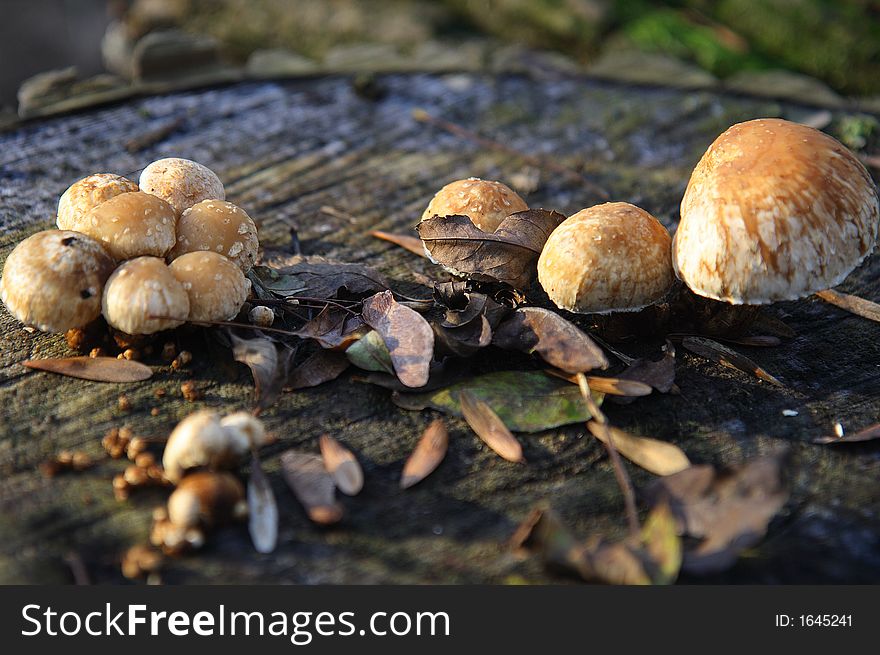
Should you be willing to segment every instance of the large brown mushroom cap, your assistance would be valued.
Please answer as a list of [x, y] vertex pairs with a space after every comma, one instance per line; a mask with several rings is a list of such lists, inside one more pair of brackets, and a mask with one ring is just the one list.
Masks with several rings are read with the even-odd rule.
[[[102, 311], [109, 325], [125, 333], [135, 335], [150, 334], [182, 325], [188, 316], [190, 307], [187, 292], [162, 259], [151, 257], [140, 257], [126, 262], [114, 271], [105, 285], [102, 303]], [[151, 318], [155, 316], [171, 318]]]
[[503, 183], [471, 178], [448, 183], [435, 195], [422, 215], [422, 220], [437, 216], [466, 215], [480, 229], [487, 232], [494, 232], [503, 219], [514, 213], [527, 210], [529, 206], [519, 195]]
[[11, 313], [22, 322], [46, 332], [61, 332], [86, 325], [98, 317], [101, 310], [101, 298], [105, 282], [113, 271], [114, 261], [96, 241], [85, 235], [71, 231], [49, 230], [34, 234], [19, 243], [6, 259], [0, 284], [0, 297]]
[[172, 207], [161, 199], [140, 191], [120, 194], [98, 205], [74, 223], [74, 229], [90, 236], [101, 243], [116, 260], [120, 261], [142, 256], [164, 257], [175, 244], [175, 234], [176, 216]]
[[622, 202], [611, 202], [581, 210], [564, 221], [553, 231], [544, 246], [538, 261], [538, 279], [550, 298], [559, 307], [576, 313], [601, 313], [637, 311], [662, 299], [675, 281], [670, 256], [671, 237], [665, 227], [649, 213], [633, 205]]
[[673, 241], [673, 260], [677, 275], [698, 295], [735, 304], [759, 304], [796, 299], [839, 284], [873, 249], [880, 221], [877, 191], [866, 169], [842, 144], [818, 130], [779, 119], [760, 119], [734, 125], [716, 139], [694, 169], [681, 205], [681, 221]]
[[185, 254], [174, 260], [170, 265], [171, 271], [183, 286], [189, 296], [190, 304], [189, 321], [214, 321], [231, 319], [239, 312], [250, 290], [250, 282], [235, 263], [219, 253], [207, 251], [198, 251]]
[[137, 184], [121, 176], [108, 173], [97, 173], [82, 179], [70, 186], [60, 198], [57, 213], [56, 225], [61, 229], [67, 230], [76, 229], [76, 225], [83, 216], [97, 206], [118, 195], [139, 190]]
[[173, 259], [190, 252], [201, 251], [211, 251], [224, 255], [233, 261], [246, 273], [256, 261], [259, 245], [256, 225], [245, 211], [229, 202], [212, 200], [205, 200], [186, 210], [180, 218], [177, 225], [177, 242], [169, 257]]
[[203, 165], [190, 160], [179, 158], [166, 158], [151, 163], [142, 171], [139, 181], [141, 190], [161, 198], [173, 207], [178, 216], [187, 209], [204, 200], [225, 200], [225, 190], [222, 183], [215, 173]]

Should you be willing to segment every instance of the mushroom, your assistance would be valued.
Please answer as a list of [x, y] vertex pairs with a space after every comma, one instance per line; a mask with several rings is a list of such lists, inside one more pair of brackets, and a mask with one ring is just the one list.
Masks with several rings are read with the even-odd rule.
[[130, 335], [145, 335], [176, 327], [184, 323], [190, 311], [189, 299], [186, 291], [163, 260], [153, 257], [139, 257], [124, 263], [116, 269], [107, 281], [104, 291], [102, 303], [103, 315], [110, 326]]
[[237, 478], [227, 472], [200, 471], [191, 474], [182, 479], [168, 500], [168, 518], [175, 527], [185, 530], [192, 528], [209, 527], [245, 517], [247, 513], [247, 505], [243, 486]]
[[176, 216], [172, 207], [161, 199], [140, 191], [134, 191], [120, 194], [96, 206], [72, 224], [72, 228], [90, 236], [101, 243], [118, 262], [141, 256], [164, 257], [175, 244], [175, 232]]
[[239, 312], [249, 293], [251, 284], [236, 264], [226, 257], [215, 252], [205, 251], [199, 251], [184, 254], [173, 261], [168, 267], [189, 295], [189, 321], [214, 321], [231, 319]]
[[82, 179], [72, 185], [64, 192], [59, 201], [56, 222], [59, 229], [75, 229], [82, 216], [104, 202], [123, 193], [139, 191], [137, 184], [121, 176], [109, 173], [97, 173]]
[[85, 235], [70, 231], [49, 230], [34, 234], [17, 245], [6, 259], [0, 284], [0, 297], [13, 316], [23, 323], [45, 332], [62, 332], [87, 325], [99, 316], [101, 309], [101, 298], [104, 286], [114, 267], [114, 261], [95, 240]]
[[184, 211], [178, 222], [177, 229], [177, 242], [170, 254], [170, 259], [175, 259], [187, 253], [197, 251], [212, 251], [224, 255], [235, 262], [245, 272], [249, 271], [256, 260], [259, 245], [256, 226], [249, 216], [241, 209], [229, 202], [214, 200], [205, 200]]
[[486, 232], [494, 232], [503, 219], [514, 213], [527, 210], [529, 206], [519, 195], [503, 183], [472, 178], [452, 182], [443, 187], [432, 199], [422, 215], [422, 220], [437, 216], [465, 215], [469, 217], [476, 227]]
[[643, 209], [624, 202], [611, 202], [584, 209], [566, 219], [551, 234], [544, 246], [537, 264], [539, 282], [553, 302], [559, 307], [573, 312], [602, 314], [637, 311], [661, 301], [673, 285], [674, 277], [670, 256], [671, 237], [665, 227], [654, 217]]
[[779, 119], [757, 119], [732, 126], [713, 142], [693, 171], [681, 205], [681, 219], [673, 243], [673, 263], [677, 276], [697, 295], [732, 304], [757, 305], [800, 298], [838, 284], [871, 253], [877, 236], [880, 214], [877, 191], [866, 169], [848, 149], [826, 134], [809, 127]]
[[179, 216], [187, 209], [204, 200], [225, 200], [225, 191], [223, 185], [215, 173], [201, 164], [190, 160], [179, 158], [166, 158], [151, 163], [142, 172], [138, 182], [141, 190], [159, 197], [168, 202]]

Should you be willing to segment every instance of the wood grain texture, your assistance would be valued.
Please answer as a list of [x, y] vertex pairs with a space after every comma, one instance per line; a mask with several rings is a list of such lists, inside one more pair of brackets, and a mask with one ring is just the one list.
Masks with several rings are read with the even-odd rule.
[[[472, 175], [511, 183], [529, 167], [504, 152], [488, 151], [411, 118], [416, 107], [524, 151], [548, 157], [585, 173], [621, 200], [640, 205], [672, 228], [690, 171], [710, 142], [731, 123], [759, 116], [793, 117], [798, 107], [708, 92], [634, 87], [570, 78], [536, 81], [524, 77], [393, 75], [376, 78], [385, 95], [379, 102], [359, 98], [346, 77], [243, 84], [149, 98], [30, 124], [0, 135], [0, 260], [23, 236], [51, 226], [58, 197], [69, 184], [93, 171], [134, 176], [153, 159], [178, 155], [205, 163], [226, 183], [227, 197], [255, 218], [263, 244], [282, 245], [296, 227], [304, 253], [374, 265], [403, 293], [419, 293], [415, 275], [437, 275], [430, 262], [369, 236], [372, 229], [407, 234], [436, 190], [451, 180]], [[521, 438], [528, 466], [510, 466], [481, 445], [460, 419], [449, 418], [450, 446], [443, 466], [414, 488], [399, 491], [400, 469], [434, 414], [397, 409], [384, 389], [350, 382], [347, 375], [314, 389], [286, 393], [262, 417], [279, 440], [261, 454], [280, 509], [279, 546], [270, 558], [254, 553], [245, 524], [221, 530], [200, 554], [171, 562], [163, 576], [168, 583], [269, 582], [554, 582], [537, 562], [512, 559], [503, 545], [534, 503], [547, 499], [578, 534], [623, 535], [623, 503], [602, 446], [579, 425]], [[789, 445], [793, 496], [755, 553], [726, 573], [707, 578], [715, 582], [880, 582], [880, 464], [876, 442], [830, 449], [808, 443], [841, 423], [851, 432], [880, 421], [880, 326], [810, 298], [773, 307], [800, 335], [778, 348], [741, 350], [786, 383], [784, 390], [682, 352], [678, 356], [679, 396], [654, 394], [625, 406], [606, 405], [611, 422], [634, 434], [648, 434], [679, 445], [694, 463], [728, 464]], [[28, 371], [18, 363], [29, 358], [70, 356], [64, 337], [28, 333], [0, 309], [0, 573], [0, 582], [71, 582], [64, 555], [76, 551], [95, 582], [120, 582], [119, 555], [148, 536], [150, 510], [164, 499], [160, 490], [135, 494], [125, 504], [113, 501], [110, 480], [124, 465], [108, 460], [84, 473], [45, 480], [36, 470], [39, 462], [62, 447], [101, 455], [100, 438], [110, 427], [128, 424], [143, 436], [167, 436], [177, 420], [197, 408], [248, 409], [254, 394], [248, 370], [197, 333], [184, 338], [195, 357], [187, 371], [158, 370], [151, 380], [128, 385], [100, 384]], [[367, 481], [360, 496], [340, 499], [347, 517], [329, 532], [311, 525], [279, 474], [279, 453], [292, 447], [317, 453], [317, 438], [329, 431], [357, 451]], [[599, 200], [584, 184], [546, 171], [525, 200], [570, 214]], [[872, 256], [841, 288], [880, 301], [880, 257]], [[133, 155], [123, 145], [133, 136], [155, 128], [186, 111], [189, 126]], [[528, 357], [505, 353], [480, 360], [484, 369], [529, 365]], [[205, 393], [195, 404], [180, 398], [180, 383], [192, 378]], [[661, 343], [622, 345], [630, 355], [658, 355]], [[636, 489], [644, 488], [654, 476], [630, 466]], [[133, 409], [121, 413], [116, 399], [124, 390]]]

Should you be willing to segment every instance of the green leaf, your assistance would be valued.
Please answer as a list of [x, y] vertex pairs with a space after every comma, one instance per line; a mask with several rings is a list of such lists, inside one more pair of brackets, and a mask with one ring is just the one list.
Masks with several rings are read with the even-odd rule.
[[394, 370], [390, 354], [381, 337], [375, 330], [372, 330], [345, 350], [345, 355], [351, 363], [362, 370], [382, 372], [394, 375]]
[[[399, 407], [415, 410], [430, 408], [461, 416], [459, 396], [464, 390], [488, 404], [510, 430], [522, 432], [537, 432], [567, 424], [583, 422], [591, 417], [584, 405], [578, 387], [538, 371], [503, 371], [475, 377], [435, 391], [418, 394], [394, 393], [393, 400]], [[594, 393], [595, 402], [600, 403], [605, 395]]]

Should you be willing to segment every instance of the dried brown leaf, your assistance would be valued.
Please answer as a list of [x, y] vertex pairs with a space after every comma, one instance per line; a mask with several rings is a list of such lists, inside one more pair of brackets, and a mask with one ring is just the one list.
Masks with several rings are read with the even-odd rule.
[[[609, 395], [625, 397], [640, 397], [650, 395], [652, 391], [652, 387], [643, 382], [610, 377], [586, 376], [590, 389], [597, 392]], [[576, 375], [555, 369], [545, 369], [546, 374], [563, 379], [574, 384], [579, 384]]]
[[91, 381], [122, 383], [141, 381], [148, 379], [152, 376], [152, 370], [147, 366], [137, 361], [107, 357], [94, 357], [80, 356], [67, 358], [30, 360], [25, 361], [21, 364], [28, 368]]
[[870, 441], [876, 439], [880, 439], [880, 422], [854, 433], [847, 433], [840, 437], [836, 435], [832, 436], [823, 436], [813, 440], [813, 443], [822, 444], [851, 443]]
[[364, 479], [362, 468], [352, 452], [329, 434], [325, 434], [320, 437], [319, 443], [325, 466], [327, 470], [333, 478], [338, 489], [347, 495], [352, 496], [357, 495], [363, 487]]
[[396, 302], [389, 290], [366, 299], [363, 303], [362, 314], [364, 321], [379, 334], [387, 347], [397, 376], [404, 385], [414, 388], [424, 386], [428, 380], [430, 364], [433, 356], [434, 342], [434, 333], [427, 321], [418, 313]]
[[362, 296], [389, 288], [386, 278], [376, 271], [362, 264], [331, 261], [320, 257], [294, 256], [292, 264], [278, 269], [269, 268], [264, 266], [255, 266], [251, 273], [261, 287], [283, 297], [294, 297], [298, 294], [320, 298], [334, 298], [341, 292], [354, 296]]
[[255, 407], [260, 410], [267, 408], [276, 400], [288, 378], [290, 362], [295, 354], [295, 350], [268, 337], [259, 337], [251, 339], [244, 339], [230, 332], [229, 337], [233, 345], [233, 356], [235, 360], [248, 366], [251, 371], [255, 384], [256, 390]]
[[557, 212], [540, 209], [533, 209], [513, 214], [503, 220], [494, 232], [488, 233], [477, 228], [467, 216], [432, 217], [421, 221], [416, 228], [432, 259], [454, 272], [476, 280], [491, 282], [503, 282], [520, 289], [526, 289], [536, 274], [536, 261], [549, 235], [566, 217]]
[[[635, 436], [610, 425], [607, 427], [615, 446], [620, 454], [639, 466], [652, 473], [663, 476], [676, 473], [690, 466], [690, 462], [683, 451], [671, 443], [651, 438]], [[600, 441], [605, 442], [605, 431], [594, 421], [589, 421], [587, 426], [591, 433]]]
[[333, 350], [344, 350], [367, 332], [369, 328], [364, 324], [361, 317], [338, 307], [328, 305], [316, 316], [293, 333], [297, 336], [314, 340], [323, 348]]
[[538, 354], [548, 363], [568, 373], [579, 373], [596, 369], [606, 369], [609, 364], [604, 352], [589, 336], [573, 324], [554, 312], [539, 307], [528, 307], [515, 310], [511, 316], [497, 327], [493, 336], [493, 344], [505, 349]]
[[289, 449], [281, 455], [281, 468], [286, 481], [313, 522], [324, 525], [336, 524], [343, 516], [342, 508], [335, 499], [336, 484], [332, 476], [328, 473], [321, 456]]
[[319, 350], [310, 356], [293, 370], [284, 388], [292, 390], [314, 387], [337, 378], [349, 367], [349, 361], [344, 353], [327, 350]]
[[491, 344], [492, 340], [492, 330], [488, 320], [485, 316], [480, 316], [461, 327], [449, 328], [437, 323], [431, 323], [438, 349], [438, 356], [448, 354], [458, 357], [469, 357], [479, 350]]
[[400, 482], [400, 489], [406, 489], [416, 484], [424, 479], [437, 468], [445, 456], [448, 446], [448, 431], [442, 418], [437, 418], [427, 427], [415, 448], [405, 463], [403, 469]]
[[247, 488], [247, 498], [249, 513], [249, 531], [256, 550], [260, 553], [270, 553], [274, 551], [277, 541], [279, 516], [276, 501], [270, 484], [262, 468], [259, 458], [255, 455], [251, 458], [250, 475]]
[[520, 444], [498, 416], [489, 405], [475, 397], [471, 392], [465, 390], [460, 393], [459, 398], [462, 414], [468, 424], [483, 441], [502, 458], [512, 462], [525, 462]]
[[494, 330], [510, 310], [506, 307], [501, 305], [485, 294], [474, 292], [468, 292], [463, 294], [467, 304], [461, 310], [451, 306], [447, 311], [441, 325], [446, 328], [457, 328], [464, 327], [483, 316]]
[[828, 289], [814, 294], [826, 302], [851, 313], [876, 322], [880, 322], [880, 304], [868, 300], [854, 295], [839, 292], [832, 289]]
[[421, 241], [418, 237], [408, 235], [394, 234], [378, 230], [370, 231], [371, 236], [395, 244], [421, 257], [426, 258], [427, 256]]
[[646, 384], [662, 393], [668, 393], [673, 390], [675, 377], [675, 350], [672, 344], [667, 341], [663, 357], [659, 360], [655, 361], [644, 359], [638, 359], [632, 362], [620, 376], [621, 379], [637, 381]]
[[747, 357], [713, 340], [702, 337], [685, 337], [682, 341], [682, 345], [688, 350], [700, 356], [724, 366], [745, 372], [767, 382], [780, 387], [784, 386], [779, 380]]

